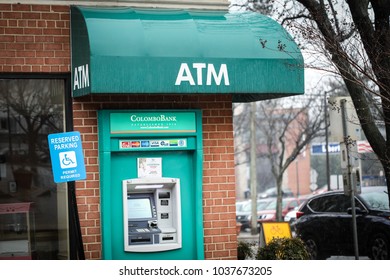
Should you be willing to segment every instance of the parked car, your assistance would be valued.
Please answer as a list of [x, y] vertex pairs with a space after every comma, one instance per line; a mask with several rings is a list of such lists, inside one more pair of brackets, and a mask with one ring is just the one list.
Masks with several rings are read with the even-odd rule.
[[296, 215], [298, 211], [299, 207], [298, 205], [297, 207], [296, 207], [292, 210], [287, 213], [284, 217], [284, 221], [286, 222], [293, 223], [296, 219]]
[[[258, 215], [257, 219], [259, 226], [261, 225], [259, 223], [263, 222], [276, 221], [276, 212], [277, 202], [275, 198], [271, 203], [270, 203], [262, 210], [257, 213]], [[299, 206], [300, 202], [298, 198], [293, 197], [289, 197], [287, 198], [283, 198], [282, 203], [282, 218], [290, 211], [296, 207]]]
[[[249, 231], [251, 227], [251, 217], [252, 213], [251, 211], [252, 207], [251, 200], [250, 200], [243, 204], [240, 211], [236, 213], [236, 221], [240, 223], [241, 223], [241, 231]], [[274, 198], [270, 199], [261, 199], [257, 200], [257, 211], [260, 211], [265, 208], [268, 204], [275, 200]]]
[[299, 208], [302, 204], [306, 202], [307, 200], [311, 195], [303, 195], [305, 196], [300, 196], [299, 199], [300, 205], [299, 205], [295, 207], [284, 216], [284, 221], [290, 223], [290, 225], [296, 220], [296, 216]]
[[[277, 197], [277, 188], [275, 187], [271, 188], [270, 188], [263, 192], [258, 195], [259, 198], [264, 198]], [[286, 188], [285, 187], [282, 191], [283, 197], [293, 197], [294, 195], [294, 194], [290, 189]]]
[[[352, 221], [351, 198], [342, 191], [332, 191], [314, 196], [308, 199], [299, 209], [297, 213], [297, 219], [294, 223], [297, 235], [306, 243], [313, 259], [324, 259], [330, 256], [340, 255], [349, 256], [355, 255]], [[361, 194], [355, 194], [355, 207], [357, 230], [358, 247], [359, 255], [363, 256], [367, 256], [372, 259], [390, 259], [390, 213], [388, 196], [386, 187], [363, 187]]]
[[241, 212], [242, 212], [242, 209], [244, 205], [250, 202], [250, 200], [245, 200], [243, 201], [236, 201], [236, 215]]

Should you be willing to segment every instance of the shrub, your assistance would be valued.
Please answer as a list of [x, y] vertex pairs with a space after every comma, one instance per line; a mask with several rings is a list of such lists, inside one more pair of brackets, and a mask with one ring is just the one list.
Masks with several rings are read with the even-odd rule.
[[252, 249], [252, 243], [249, 243], [245, 241], [240, 241], [238, 242], [237, 253], [237, 258], [240, 260], [244, 260], [248, 258], [252, 258], [254, 254], [253, 250]]
[[310, 256], [303, 241], [299, 238], [273, 238], [267, 245], [263, 247], [258, 249], [256, 256], [256, 260], [306, 260], [310, 259]]

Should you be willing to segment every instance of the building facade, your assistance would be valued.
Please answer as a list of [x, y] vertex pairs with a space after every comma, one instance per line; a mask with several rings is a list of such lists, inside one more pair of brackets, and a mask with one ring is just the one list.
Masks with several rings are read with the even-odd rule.
[[[107, 176], [102, 165], [101, 142], [106, 136], [100, 134], [103, 126], [98, 116], [100, 111], [131, 112], [192, 111], [200, 112], [200, 128], [196, 137], [201, 140], [201, 167], [197, 176], [201, 178], [201, 196], [195, 195], [201, 208], [194, 215], [202, 218], [193, 222], [193, 228], [200, 228], [195, 235], [197, 244], [188, 245], [183, 235], [183, 246], [196, 247], [194, 259], [236, 259], [237, 238], [235, 216], [235, 183], [232, 103], [237, 96], [233, 93], [208, 92], [162, 93], [139, 92], [112, 94], [108, 88], [99, 93], [75, 94], [78, 83], [73, 57], [77, 51], [72, 43], [72, 36], [77, 36], [76, 21], [72, 22], [71, 9], [76, 6], [91, 5], [107, 8], [113, 6], [112, 2], [66, 1], [0, 1], [0, 115], [1, 119], [0, 162], [1, 177], [0, 186], [0, 240], [3, 244], [0, 257], [20, 259], [106, 259], [115, 258], [109, 253], [119, 249], [105, 245], [115, 239], [116, 229], [108, 230], [104, 207], [112, 206], [123, 201], [103, 202], [108, 191], [101, 186]], [[80, 131], [86, 171], [86, 180], [55, 183], [53, 179], [47, 136], [54, 133], [61, 133], [67, 131]], [[223, 1], [203, 1], [178, 3], [173, 1], [162, 1], [158, 4], [146, 5], [142, 2], [115, 1], [116, 6], [157, 8], [227, 10], [227, 3]], [[92, 75], [98, 71], [90, 63], [88, 79], [94, 85], [98, 84]], [[190, 82], [190, 74], [184, 69], [182, 75], [183, 81]], [[147, 85], [147, 81], [139, 80], [140, 84]], [[106, 85], [112, 81], [108, 80], [101, 83]], [[114, 74], [106, 79], [116, 79]], [[86, 11], [84, 20], [89, 21]], [[90, 54], [91, 60], [95, 59], [94, 54]], [[117, 152], [111, 151], [113, 158]], [[142, 139], [147, 136], [139, 134]], [[181, 258], [177, 255], [170, 258]]]

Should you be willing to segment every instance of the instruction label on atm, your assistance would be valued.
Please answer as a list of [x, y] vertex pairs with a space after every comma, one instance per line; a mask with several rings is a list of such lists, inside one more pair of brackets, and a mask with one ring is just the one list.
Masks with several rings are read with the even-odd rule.
[[139, 178], [152, 177], [162, 177], [162, 158], [139, 158], [137, 159], [138, 171], [138, 176]]
[[157, 140], [153, 139], [155, 140], [120, 140], [119, 143], [119, 149], [121, 150], [138, 149], [144, 149], [163, 148], [178, 148], [176, 147], [186, 148], [187, 146], [187, 140], [185, 139], [181, 139]]

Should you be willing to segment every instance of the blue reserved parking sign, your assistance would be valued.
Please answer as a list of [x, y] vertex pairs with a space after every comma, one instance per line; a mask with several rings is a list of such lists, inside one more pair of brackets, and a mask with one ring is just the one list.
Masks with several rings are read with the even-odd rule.
[[77, 131], [63, 133], [51, 134], [48, 137], [48, 141], [52, 165], [52, 169], [55, 183], [58, 183], [71, 181], [82, 180], [86, 178], [86, 173], [83, 153], [80, 133]]

